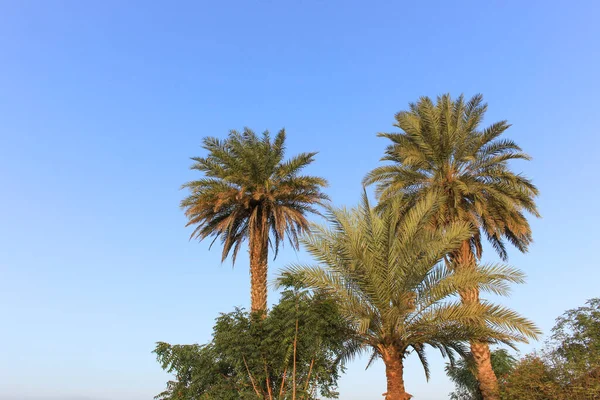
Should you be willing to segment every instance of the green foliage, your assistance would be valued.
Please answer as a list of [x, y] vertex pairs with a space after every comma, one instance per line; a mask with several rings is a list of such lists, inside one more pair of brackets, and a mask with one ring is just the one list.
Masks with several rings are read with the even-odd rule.
[[167, 343], [158, 343], [155, 352], [158, 360], [167, 372], [174, 374], [174, 379], [168, 382], [166, 390], [155, 398], [162, 400], [193, 400], [208, 399], [223, 400], [246, 399], [291, 399], [296, 386], [296, 399], [315, 399], [318, 394], [327, 398], [337, 398], [336, 386], [348, 348], [352, 348], [352, 332], [337, 311], [337, 305], [327, 296], [322, 293], [312, 293], [301, 289], [296, 283], [289, 280], [285, 283], [294, 285], [283, 291], [280, 301], [264, 320], [239, 309], [217, 318], [211, 342], [205, 345], [171, 345]]
[[556, 324], [552, 331], [551, 339], [544, 351], [524, 357], [506, 380], [502, 388], [503, 400], [589, 400], [600, 399], [600, 299], [596, 298], [588, 301], [585, 306], [566, 311], [562, 316], [557, 319]]
[[537, 355], [533, 354], [524, 357], [516, 366], [501, 385], [501, 396], [502, 400], [566, 400], [570, 397], [565, 397], [565, 393], [558, 383], [556, 377], [551, 369], [545, 361]]
[[365, 194], [361, 206], [349, 211], [345, 209], [330, 209], [328, 217], [331, 226], [315, 226], [301, 242], [319, 265], [294, 265], [289, 268], [289, 273], [310, 287], [327, 292], [338, 301], [340, 312], [349, 322], [361, 340], [361, 350], [372, 350], [372, 359], [383, 356], [384, 346], [393, 345], [403, 357], [413, 351], [417, 353], [428, 376], [429, 372], [425, 349], [428, 345], [451, 357], [454, 351], [465, 354], [465, 342], [473, 337], [486, 338], [491, 342], [524, 341], [540, 333], [532, 323], [510, 310], [489, 303], [462, 305], [455, 296], [459, 290], [476, 286], [483, 290], [501, 294], [506, 292], [508, 282], [522, 282], [522, 273], [504, 266], [483, 266], [475, 271], [449, 271], [441, 259], [472, 234], [467, 223], [461, 222], [450, 223], [444, 228], [424, 229], [445, 199], [429, 194], [404, 213], [400, 211], [401, 204], [393, 201], [381, 214], [371, 208]]
[[511, 171], [508, 163], [512, 160], [528, 160], [528, 157], [514, 141], [499, 138], [510, 126], [506, 121], [497, 122], [483, 129], [479, 127], [488, 108], [480, 94], [467, 101], [461, 96], [455, 100], [448, 95], [442, 95], [434, 103], [429, 97], [423, 97], [416, 103], [411, 103], [408, 110], [397, 113], [395, 126], [401, 129], [401, 133], [382, 133], [378, 135], [391, 141], [382, 160], [392, 163], [375, 168], [365, 177], [364, 184], [376, 184], [376, 191], [383, 207], [392, 199], [400, 195], [412, 203], [432, 192], [446, 193], [446, 201], [439, 208], [434, 220], [438, 226], [455, 220], [466, 221], [478, 230], [470, 240], [474, 254], [481, 256], [481, 236], [485, 235], [503, 259], [507, 256], [505, 245], [506, 240], [524, 252], [531, 241], [531, 229], [523, 212], [539, 215], [533, 198], [538, 194], [536, 187], [526, 178]]
[[231, 251], [234, 262], [241, 245], [253, 232], [264, 227], [270, 232], [272, 246], [276, 253], [281, 242], [286, 236], [293, 247], [298, 247], [298, 237], [307, 227], [306, 214], [318, 212], [313, 206], [323, 203], [328, 197], [320, 191], [328, 183], [320, 177], [302, 175], [301, 170], [314, 161], [315, 153], [301, 153], [285, 162], [285, 131], [281, 129], [272, 141], [268, 131], [259, 136], [246, 127], [243, 132], [231, 131], [225, 141], [211, 136], [204, 139], [203, 147], [209, 154], [205, 157], [194, 157], [191, 169], [199, 171], [206, 176], [202, 179], [188, 182], [182, 186], [189, 189], [190, 195], [181, 202], [190, 225], [196, 226], [191, 237], [201, 240], [211, 236], [222, 241], [223, 246], [222, 259], [226, 258]]
[[[450, 396], [450, 400], [483, 400], [479, 385], [475, 375], [476, 367], [474, 360], [470, 357], [459, 359], [455, 364], [448, 363], [446, 366], [446, 373], [455, 385], [456, 389]], [[493, 371], [501, 383], [514, 368], [517, 360], [504, 349], [498, 349], [491, 352], [491, 362]]]
[[558, 318], [552, 332], [550, 345], [553, 364], [562, 366], [563, 381], [572, 381], [584, 377], [590, 373], [597, 372], [600, 378], [600, 298], [595, 298], [587, 301], [585, 306], [569, 310]]

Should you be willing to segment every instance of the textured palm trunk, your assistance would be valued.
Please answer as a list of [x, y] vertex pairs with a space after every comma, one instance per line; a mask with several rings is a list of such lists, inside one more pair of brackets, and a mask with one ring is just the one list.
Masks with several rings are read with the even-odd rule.
[[482, 396], [484, 400], [499, 400], [500, 398], [498, 380], [492, 368], [489, 346], [485, 343], [477, 342], [471, 342], [471, 351], [474, 357], [477, 368], [477, 378]]
[[250, 253], [250, 266], [251, 288], [251, 313], [259, 312], [266, 316], [267, 302], [267, 281], [268, 259], [268, 239], [266, 227], [258, 226], [252, 234], [249, 241]]
[[409, 400], [413, 397], [405, 391], [403, 376], [403, 355], [400, 350], [392, 346], [383, 349], [382, 356], [386, 369], [387, 387], [387, 391], [385, 394], [385, 400]]
[[[490, 350], [488, 344], [483, 342], [473, 341], [470, 344], [471, 350], [477, 369], [476, 377], [479, 383], [479, 387], [484, 400], [500, 400], [499, 388], [497, 378], [492, 368]], [[463, 269], [468, 268], [472, 269], [476, 268], [476, 264], [474, 255], [471, 249], [469, 241], [464, 241], [456, 257], [456, 269]], [[470, 290], [460, 292], [461, 299], [464, 304], [468, 304], [479, 303], [479, 288], [474, 288]]]

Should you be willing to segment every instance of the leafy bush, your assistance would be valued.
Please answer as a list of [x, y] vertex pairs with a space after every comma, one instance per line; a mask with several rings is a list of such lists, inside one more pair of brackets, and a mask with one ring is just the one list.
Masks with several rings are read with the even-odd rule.
[[543, 359], [533, 353], [520, 360], [516, 367], [501, 386], [502, 400], [558, 400], [564, 398], [562, 389], [558, 383], [555, 375]]
[[552, 335], [546, 349], [539, 354], [535, 354], [524, 357], [509, 376], [503, 386], [502, 391], [502, 400], [595, 400], [600, 399], [600, 298], [588, 300], [585, 306], [566, 311], [563, 315], [556, 320], [556, 324], [552, 331]]
[[352, 348], [352, 337], [346, 323], [338, 314], [336, 304], [322, 293], [311, 293], [298, 287], [291, 286], [283, 291], [279, 304], [275, 305], [266, 318], [237, 309], [233, 312], [219, 316], [213, 329], [213, 339], [209, 344], [175, 345], [159, 342], [154, 351], [164, 370], [175, 375], [175, 379], [168, 382], [166, 390], [155, 397], [161, 400], [191, 400], [210, 399], [227, 400], [250, 399], [315, 399], [318, 392], [324, 398], [337, 398], [337, 381], [342, 370], [347, 350]]

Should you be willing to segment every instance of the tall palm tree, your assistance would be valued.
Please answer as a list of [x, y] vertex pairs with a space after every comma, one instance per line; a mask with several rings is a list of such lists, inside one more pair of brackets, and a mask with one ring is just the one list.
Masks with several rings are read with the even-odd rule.
[[247, 239], [249, 243], [251, 286], [251, 311], [265, 313], [267, 306], [267, 273], [269, 245], [274, 251], [276, 256], [280, 245], [286, 237], [294, 248], [298, 248], [298, 235], [308, 228], [307, 214], [318, 212], [314, 206], [323, 204], [328, 197], [320, 190], [328, 184], [323, 178], [301, 174], [301, 170], [312, 162], [316, 153], [302, 153], [288, 160], [284, 160], [286, 133], [282, 128], [272, 141], [268, 131], [259, 136], [246, 127], [243, 132], [231, 131], [225, 141], [210, 136], [204, 139], [203, 148], [208, 151], [207, 157], [194, 157], [191, 169], [204, 173], [204, 178], [183, 184], [191, 193], [180, 203], [188, 219], [187, 226], [195, 225], [191, 238], [202, 240], [208, 237], [221, 240], [223, 246], [222, 257], [223, 262], [231, 252], [234, 263], [241, 245]]
[[332, 209], [329, 216], [331, 227], [315, 227], [301, 242], [320, 265], [296, 265], [289, 267], [288, 273], [300, 280], [309, 287], [326, 292], [338, 300], [340, 311], [354, 328], [361, 342], [357, 349], [372, 350], [371, 362], [377, 358], [382, 358], [386, 368], [387, 386], [386, 400], [408, 400], [412, 396], [406, 393], [403, 377], [404, 360], [412, 351], [418, 355], [428, 378], [429, 372], [425, 348], [430, 346], [451, 357], [457, 352], [463, 356], [468, 348], [467, 342], [474, 337], [486, 337], [488, 341], [510, 343], [535, 337], [540, 333], [533, 324], [510, 310], [487, 303], [460, 304], [457, 291], [474, 286], [499, 294], [506, 293], [509, 282], [522, 282], [522, 273], [504, 266], [484, 266], [477, 270], [464, 269], [453, 273], [441, 260], [472, 234], [468, 223], [459, 221], [434, 229], [427, 229], [431, 218], [438, 210], [439, 204], [432, 194], [419, 201], [405, 214], [394, 203], [380, 214], [370, 207], [364, 194], [362, 205], [355, 210]]
[[[401, 195], [411, 203], [434, 192], [444, 193], [446, 200], [432, 220], [435, 226], [444, 226], [459, 220], [469, 223], [473, 229], [473, 235], [463, 241], [459, 249], [450, 253], [448, 259], [456, 270], [475, 269], [482, 252], [482, 236], [485, 236], [503, 260], [507, 260], [506, 241], [524, 253], [532, 240], [531, 230], [525, 213], [539, 217], [534, 199], [539, 192], [531, 181], [521, 175], [512, 172], [507, 163], [511, 160], [529, 160], [529, 156], [512, 140], [499, 138], [510, 125], [505, 121], [496, 122], [481, 130], [480, 125], [487, 109], [480, 94], [466, 102], [462, 96], [453, 101], [449, 94], [437, 98], [435, 105], [427, 96], [409, 105], [409, 110], [397, 113], [395, 126], [401, 129], [401, 133], [383, 133], [378, 135], [392, 140], [382, 160], [392, 163], [376, 168], [365, 177], [364, 184], [377, 184], [376, 191], [383, 207], [396, 196]], [[470, 345], [476, 363], [481, 391], [485, 399], [499, 399], [498, 384], [491, 365], [489, 346], [484, 342], [475, 340]], [[461, 291], [462, 300], [467, 304], [479, 303], [479, 295], [477, 287]]]

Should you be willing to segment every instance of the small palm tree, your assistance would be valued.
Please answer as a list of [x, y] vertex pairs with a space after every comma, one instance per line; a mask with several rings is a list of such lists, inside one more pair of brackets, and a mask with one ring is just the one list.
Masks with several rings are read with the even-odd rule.
[[[401, 129], [402, 133], [383, 133], [378, 135], [392, 140], [382, 160], [392, 163], [374, 169], [365, 177], [364, 184], [377, 184], [376, 191], [382, 207], [393, 198], [401, 196], [410, 204], [432, 193], [443, 193], [446, 200], [433, 218], [434, 226], [443, 226], [458, 221], [466, 222], [472, 226], [473, 234], [462, 243], [459, 249], [448, 255], [454, 269], [475, 269], [482, 252], [482, 236], [486, 237], [504, 261], [507, 259], [506, 240], [524, 253], [532, 240], [531, 230], [525, 212], [539, 217], [534, 199], [539, 192], [527, 177], [511, 172], [508, 164], [509, 160], [529, 160], [529, 156], [513, 141], [499, 138], [510, 125], [505, 121], [497, 122], [481, 130], [479, 126], [487, 109], [481, 95], [476, 95], [466, 103], [462, 95], [455, 101], [448, 94], [437, 98], [435, 105], [429, 97], [423, 97], [415, 104], [410, 104], [409, 110], [397, 113], [395, 126]], [[489, 347], [485, 342], [475, 340], [470, 344], [478, 372], [477, 376], [484, 399], [499, 399], [497, 380], [492, 369]], [[478, 303], [479, 291], [475, 288], [460, 291], [464, 303]]]
[[317, 266], [293, 265], [287, 272], [309, 287], [327, 292], [338, 300], [340, 311], [354, 328], [361, 342], [358, 349], [372, 350], [371, 361], [380, 357], [386, 365], [387, 389], [386, 400], [407, 400], [411, 397], [405, 390], [403, 375], [403, 361], [409, 353], [415, 352], [421, 360], [428, 378], [429, 371], [425, 350], [427, 344], [452, 358], [454, 352], [464, 355], [468, 347], [464, 344], [474, 337], [486, 337], [491, 342], [525, 341], [538, 335], [538, 330], [532, 323], [507, 309], [487, 303], [461, 304], [457, 296], [457, 291], [475, 286], [499, 294], [507, 293], [507, 282], [522, 282], [522, 274], [505, 266], [484, 266], [477, 270], [463, 270], [452, 273], [441, 260], [471, 235], [470, 227], [464, 222], [454, 222], [443, 228], [427, 229], [440, 204], [432, 194], [419, 201], [406, 213], [401, 212], [396, 201], [381, 213], [373, 211], [364, 195], [362, 205], [355, 210], [331, 209], [329, 218], [332, 227], [316, 227], [302, 241], [307, 250], [319, 262]]
[[221, 240], [223, 246], [222, 257], [223, 262], [231, 252], [234, 263], [241, 245], [247, 238], [249, 243], [251, 284], [251, 311], [265, 313], [267, 306], [267, 274], [269, 245], [274, 249], [276, 257], [280, 244], [286, 237], [294, 248], [298, 248], [298, 235], [308, 228], [307, 214], [316, 213], [315, 206], [324, 204], [328, 197], [320, 190], [328, 184], [323, 178], [313, 176], [301, 175], [301, 170], [312, 162], [316, 153], [303, 153], [284, 161], [286, 130], [280, 130], [272, 142], [268, 132], [264, 132], [261, 138], [247, 128], [241, 133], [232, 130], [226, 140], [210, 137], [204, 138], [203, 147], [209, 154], [205, 157], [194, 157], [191, 169], [204, 172], [205, 178], [187, 183], [182, 186], [190, 190], [190, 195], [180, 203], [188, 219], [187, 225], [196, 226], [191, 237], [201, 240], [211, 236]]

